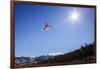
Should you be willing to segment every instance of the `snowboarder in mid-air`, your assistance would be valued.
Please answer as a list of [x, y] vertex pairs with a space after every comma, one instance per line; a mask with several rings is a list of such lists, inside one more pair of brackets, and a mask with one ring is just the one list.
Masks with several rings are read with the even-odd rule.
[[49, 25], [46, 21], [43, 26], [43, 30], [46, 31], [47, 31], [51, 29], [51, 25], [50, 27]]

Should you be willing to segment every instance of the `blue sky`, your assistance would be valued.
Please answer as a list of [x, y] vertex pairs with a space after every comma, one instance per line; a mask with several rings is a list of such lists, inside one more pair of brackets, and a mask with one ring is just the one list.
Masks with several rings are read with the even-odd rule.
[[[15, 56], [37, 56], [50, 54], [55, 53], [60, 53], [67, 52], [80, 48], [81, 44], [90, 43], [92, 43], [94, 40], [94, 8], [85, 8], [69, 7], [51, 6], [36, 5], [26, 4], [15, 4]], [[79, 15], [77, 18], [79, 20], [74, 21], [74, 23], [72, 19], [70, 19], [70, 16], [73, 12], [73, 10], [76, 10]], [[42, 27], [45, 22], [46, 20], [50, 26], [51, 24], [52, 28], [49, 31], [45, 32], [42, 28]]]

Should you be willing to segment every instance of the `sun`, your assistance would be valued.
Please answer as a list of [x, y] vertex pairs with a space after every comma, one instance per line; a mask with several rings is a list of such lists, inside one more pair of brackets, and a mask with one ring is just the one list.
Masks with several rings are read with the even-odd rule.
[[78, 10], [77, 12], [75, 8], [71, 13], [70, 16], [71, 21], [75, 22], [75, 21], [79, 20], [79, 13]]

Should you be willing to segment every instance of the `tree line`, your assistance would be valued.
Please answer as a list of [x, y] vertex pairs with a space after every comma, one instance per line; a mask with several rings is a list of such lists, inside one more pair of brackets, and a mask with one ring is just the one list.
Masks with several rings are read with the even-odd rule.
[[95, 48], [94, 43], [90, 43], [90, 44], [85, 43], [85, 45], [80, 45], [82, 46], [78, 49], [67, 53], [65, 53], [61, 55], [54, 56], [54, 58], [52, 58], [42, 61], [41, 61], [37, 64], [41, 64], [54, 63], [91, 63], [96, 61], [94, 61], [95, 59], [95, 55], [94, 50], [95, 52], [94, 48], [94, 46]]

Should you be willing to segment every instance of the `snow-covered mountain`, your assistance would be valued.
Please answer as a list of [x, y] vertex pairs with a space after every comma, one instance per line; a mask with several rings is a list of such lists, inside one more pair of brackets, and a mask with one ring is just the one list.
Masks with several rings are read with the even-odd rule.
[[48, 55], [42, 55], [44, 56], [34, 57], [36, 58], [30, 57], [15, 57], [15, 64], [18, 64], [16, 65], [21, 64], [29, 64], [38, 63], [38, 62], [50, 59], [54, 58], [54, 56]]

